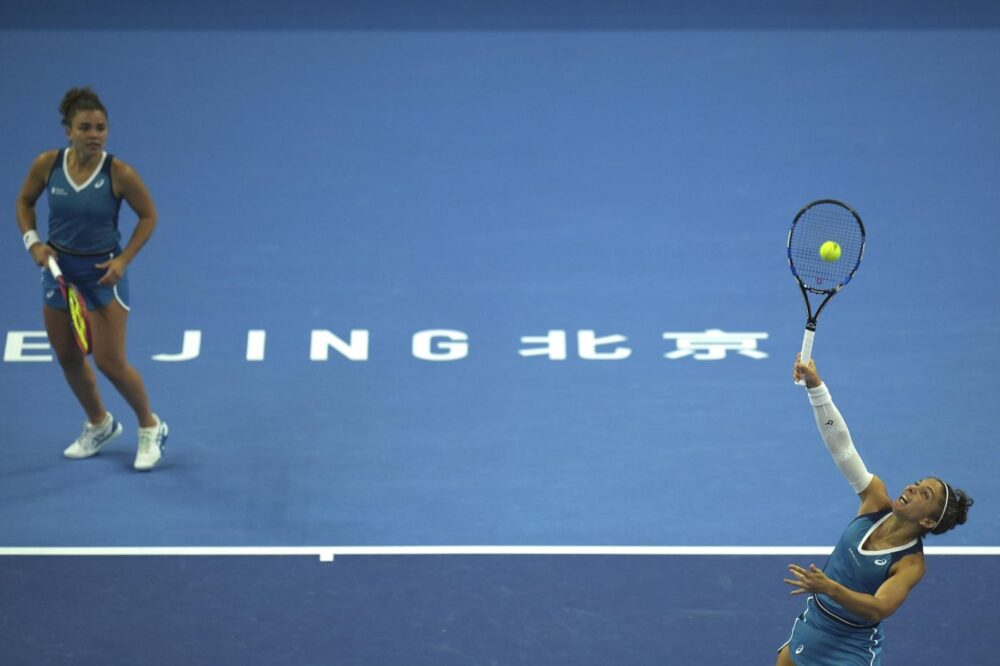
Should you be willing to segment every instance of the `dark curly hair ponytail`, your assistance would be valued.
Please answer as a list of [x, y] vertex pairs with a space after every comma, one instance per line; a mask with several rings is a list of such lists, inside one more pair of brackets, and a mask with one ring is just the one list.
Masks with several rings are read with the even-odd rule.
[[75, 87], [66, 92], [59, 106], [59, 111], [62, 117], [62, 124], [69, 127], [75, 114], [81, 111], [102, 111], [107, 118], [107, 111], [97, 94], [89, 87]]

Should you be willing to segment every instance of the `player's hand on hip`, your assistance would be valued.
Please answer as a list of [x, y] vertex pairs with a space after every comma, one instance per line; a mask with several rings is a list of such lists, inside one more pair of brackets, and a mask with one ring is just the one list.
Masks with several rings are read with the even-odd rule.
[[98, 284], [105, 286], [112, 286], [116, 284], [123, 278], [127, 268], [127, 264], [121, 255], [95, 265], [96, 268], [106, 270], [105, 274], [98, 280]]
[[807, 388], [813, 388], [819, 386], [822, 382], [817, 370], [814, 359], [810, 359], [807, 364], [802, 364], [800, 358], [802, 354], [797, 354], [793, 368], [793, 377], [796, 382], [804, 378]]

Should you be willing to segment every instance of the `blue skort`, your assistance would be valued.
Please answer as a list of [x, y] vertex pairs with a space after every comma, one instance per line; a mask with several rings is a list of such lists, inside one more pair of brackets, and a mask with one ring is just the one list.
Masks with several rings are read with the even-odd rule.
[[[117, 300], [125, 310], [129, 311], [129, 285], [127, 272], [119, 282], [112, 286], [104, 286], [96, 283], [105, 273], [107, 269], [99, 269], [94, 266], [121, 254], [121, 247], [115, 247], [111, 252], [98, 255], [73, 255], [66, 252], [60, 252], [57, 261], [66, 281], [76, 285], [84, 297], [88, 309], [95, 310], [102, 308], [113, 300]], [[48, 306], [59, 309], [67, 309], [67, 305], [54, 278], [47, 269], [43, 269], [41, 279], [43, 303]]]
[[788, 644], [792, 660], [798, 666], [881, 666], [882, 662], [881, 657], [884, 635], [880, 624], [872, 628], [864, 629], [850, 627], [824, 615], [816, 605], [814, 600], [811, 596], [807, 601], [806, 610], [796, 619]]

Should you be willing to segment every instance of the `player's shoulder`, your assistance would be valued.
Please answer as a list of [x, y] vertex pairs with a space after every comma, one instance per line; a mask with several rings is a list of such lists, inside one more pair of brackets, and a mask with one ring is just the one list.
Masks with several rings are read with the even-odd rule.
[[109, 155], [111, 162], [111, 174], [117, 190], [123, 186], [127, 189], [134, 187], [140, 180], [138, 173], [130, 164], [122, 160], [118, 157]]
[[47, 150], [37, 155], [29, 167], [27, 179], [40, 192], [46, 185], [55, 166], [60, 150]]
[[117, 176], [121, 175], [126, 176], [134, 174], [135, 171], [131, 165], [116, 155], [108, 155], [111, 162], [111, 167], [113, 175]]
[[34, 160], [32, 164], [32, 170], [43, 172], [46, 174], [51, 170], [60, 153], [60, 149], [53, 149], [41, 152]]

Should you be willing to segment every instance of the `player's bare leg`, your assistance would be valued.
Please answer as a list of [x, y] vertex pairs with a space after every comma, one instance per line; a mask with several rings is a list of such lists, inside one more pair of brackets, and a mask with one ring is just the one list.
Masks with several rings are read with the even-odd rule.
[[72, 329], [69, 311], [43, 306], [43, 317], [49, 341], [69, 385], [85, 413], [89, 422], [93, 424], [99, 424], [104, 420], [106, 412], [99, 393], [94, 372], [86, 361], [86, 357], [77, 345]]
[[140, 427], [153, 427], [157, 425], [157, 421], [150, 408], [147, 393], [141, 376], [135, 368], [128, 363], [126, 355], [126, 333], [128, 312], [115, 300], [90, 314], [94, 347], [93, 353], [95, 362], [98, 368], [111, 382], [134, 411]]

